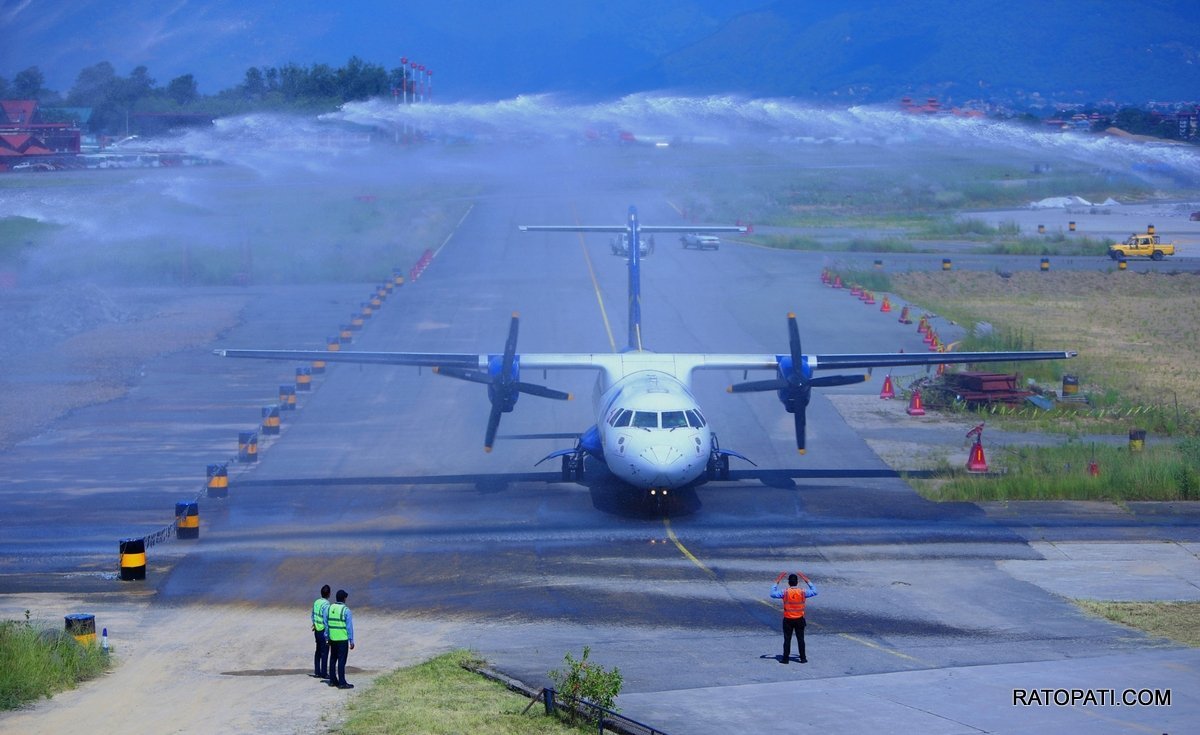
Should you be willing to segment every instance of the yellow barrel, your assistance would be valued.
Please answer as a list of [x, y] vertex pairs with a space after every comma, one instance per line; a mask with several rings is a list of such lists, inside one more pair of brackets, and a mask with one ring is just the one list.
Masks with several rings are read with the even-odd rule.
[[1147, 234], [1152, 235], [1156, 234], [1155, 233], [1155, 226], [1152, 224], [1148, 224], [1147, 229]]
[[875, 269], [882, 269], [883, 265], [883, 261], [880, 259], [875, 259], [873, 263]]
[[[380, 296], [376, 295], [371, 298], [369, 302], [372, 311], [380, 309], [382, 305], [382, 300]], [[369, 315], [370, 311], [367, 312]]]
[[1143, 429], [1130, 429], [1129, 434], [1129, 450], [1132, 452], [1140, 452], [1143, 450], [1147, 431]]
[[227, 466], [223, 464], [211, 464], [207, 466], [207, 497], [212, 498], [223, 498], [228, 496], [228, 479]]
[[350, 328], [355, 331], [361, 330], [363, 328], [365, 321], [364, 317], [360, 314], [355, 314], [351, 316]]
[[310, 367], [312, 375], [323, 375], [326, 371], [327, 364], [325, 360], [313, 360]]
[[257, 461], [257, 432], [239, 432], [238, 457], [239, 461], [251, 463]]
[[296, 375], [295, 380], [295, 386], [297, 391], [304, 392], [311, 391], [312, 377], [312, 372], [310, 367], [297, 367], [295, 370]]
[[146, 558], [144, 538], [129, 538], [119, 541], [120, 567], [119, 577], [122, 581], [141, 580], [146, 579]]
[[1044, 234], [1045, 232], [1045, 226], [1044, 224], [1040, 224], [1037, 226], [1037, 230], [1039, 234]]
[[942, 258], [942, 267], [943, 271], [947, 271], [951, 270], [952, 266], [951, 259], [949, 258]]
[[1117, 263], [1118, 270], [1126, 270], [1128, 266], [1126, 259], [1122, 259]]
[[1040, 263], [1040, 271], [1050, 271], [1050, 259], [1046, 257], [1042, 257]]
[[404, 283], [404, 276], [402, 275], [402, 271], [394, 269], [393, 274], [393, 282], [396, 287], [401, 287]]
[[373, 312], [371, 303], [365, 301], [360, 308], [360, 313], [364, 320], [369, 319]]
[[1063, 396], [1076, 395], [1079, 388], [1078, 377], [1074, 375], [1068, 375], [1064, 374], [1062, 378], [1062, 390], [1061, 392]]
[[1071, 221], [1067, 224], [1069, 224], [1069, 231], [1071, 232], [1075, 232], [1076, 230], [1076, 223], [1075, 221]]
[[262, 412], [261, 431], [263, 435], [278, 435], [281, 430], [281, 422], [279, 409], [279, 405], [271, 405], [262, 408]]
[[199, 518], [198, 503], [193, 501], [177, 502], [175, 507], [176, 529], [176, 538], [181, 539], [199, 539]]
[[65, 631], [72, 636], [80, 643], [86, 645], [94, 645], [96, 636], [95, 631], [95, 617], [91, 614], [80, 614], [70, 614], [65, 616]]
[[339, 327], [338, 342], [342, 344], [346, 344], [351, 343], [353, 337], [351, 325], [340, 325]]
[[332, 352], [340, 351], [340, 347], [341, 343], [339, 337], [328, 337], [326, 345], [326, 350]]

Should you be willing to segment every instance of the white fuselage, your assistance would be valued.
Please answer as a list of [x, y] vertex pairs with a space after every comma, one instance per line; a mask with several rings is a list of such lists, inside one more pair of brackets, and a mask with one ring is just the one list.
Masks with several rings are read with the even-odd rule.
[[671, 372], [647, 367], [613, 379], [603, 371], [597, 382], [595, 400], [597, 423], [606, 463], [611, 471], [621, 479], [637, 487], [651, 490], [674, 489], [692, 482], [705, 472], [712, 445], [711, 432], [688, 386]]

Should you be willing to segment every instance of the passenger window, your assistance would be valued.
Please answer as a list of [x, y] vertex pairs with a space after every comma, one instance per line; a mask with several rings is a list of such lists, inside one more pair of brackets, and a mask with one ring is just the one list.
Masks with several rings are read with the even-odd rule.
[[629, 426], [632, 413], [631, 411], [622, 409], [613, 423], [613, 427], [625, 427]]
[[695, 410], [689, 410], [685, 412], [689, 425], [694, 428], [701, 428], [704, 424]]
[[666, 429], [683, 428], [687, 427], [687, 421], [683, 411], [668, 411], [662, 413], [662, 428]]
[[658, 415], [656, 412], [638, 411], [634, 414], [633, 425], [636, 428], [658, 428]]

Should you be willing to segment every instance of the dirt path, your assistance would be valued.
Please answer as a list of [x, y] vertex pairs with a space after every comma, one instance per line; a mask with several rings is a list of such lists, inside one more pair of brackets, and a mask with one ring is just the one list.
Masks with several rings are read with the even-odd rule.
[[66, 614], [85, 612], [96, 615], [97, 631], [107, 626], [116, 665], [108, 675], [18, 711], [0, 714], [0, 732], [23, 733], [325, 733], [338, 722], [349, 698], [376, 676], [449, 650], [448, 625], [407, 621], [396, 616], [380, 616], [367, 609], [355, 610], [356, 648], [349, 656], [348, 680], [357, 685], [354, 693], [332, 689], [310, 677], [313, 643], [303, 603], [296, 610], [260, 609], [240, 605], [168, 607], [151, 605], [152, 594], [83, 596], [49, 594], [0, 597], [0, 619], [23, 619], [25, 611], [57, 628]]

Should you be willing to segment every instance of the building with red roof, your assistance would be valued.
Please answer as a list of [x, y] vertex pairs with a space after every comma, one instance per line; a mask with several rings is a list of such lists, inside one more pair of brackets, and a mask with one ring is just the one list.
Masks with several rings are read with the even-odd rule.
[[42, 162], [50, 166], [55, 159], [78, 154], [80, 150], [80, 129], [71, 123], [45, 122], [41, 119], [37, 100], [0, 100], [0, 171], [9, 170], [16, 164], [24, 162]]

